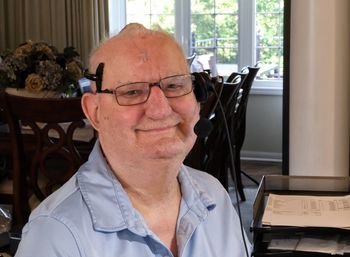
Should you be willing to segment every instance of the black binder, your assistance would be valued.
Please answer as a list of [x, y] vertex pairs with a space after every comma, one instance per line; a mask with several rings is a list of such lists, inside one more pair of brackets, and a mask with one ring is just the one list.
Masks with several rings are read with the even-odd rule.
[[[340, 256], [342, 255], [334, 255], [323, 253], [283, 250], [273, 250], [267, 248], [272, 239], [285, 239], [291, 237], [310, 237], [324, 235], [340, 235], [350, 240], [350, 230], [340, 228], [312, 227], [275, 226], [262, 225], [262, 218], [269, 193], [284, 195], [304, 195], [327, 196], [342, 196], [350, 194], [350, 177], [326, 177], [304, 176], [290, 176], [270, 175], [264, 176], [260, 183], [253, 206], [253, 218], [250, 229], [253, 234], [253, 251], [252, 256], [258, 257], [263, 256], [280, 256], [287, 257], [291, 256], [295, 257], [308, 256], [306, 257], [321, 256]], [[343, 257], [350, 256], [350, 253], [344, 253]]]

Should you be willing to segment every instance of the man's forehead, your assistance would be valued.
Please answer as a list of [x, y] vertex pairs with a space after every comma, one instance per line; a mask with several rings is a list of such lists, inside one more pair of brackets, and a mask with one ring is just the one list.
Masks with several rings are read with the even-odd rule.
[[163, 51], [178, 51], [175, 41], [159, 32], [153, 32], [155, 33], [131, 34], [126, 34], [118, 35], [109, 39], [100, 46], [96, 51], [92, 57], [92, 66], [96, 67], [101, 62], [112, 62], [120, 60], [132, 59], [137, 58], [141, 62], [147, 62], [149, 59], [151, 54], [158, 54]]
[[101, 62], [108, 63], [124, 63], [128, 61], [132, 61], [136, 64], [141, 64], [146, 63], [151, 60], [151, 56], [161, 56], [162, 54], [166, 55], [169, 53], [175, 54], [180, 53], [180, 57], [182, 55], [182, 51], [178, 47], [175, 41], [170, 38], [165, 36], [160, 33], [156, 33], [152, 34], [145, 34], [145, 37], [137, 37], [133, 35], [118, 36], [107, 41], [98, 49], [92, 59], [93, 59], [92, 65], [95, 67]]

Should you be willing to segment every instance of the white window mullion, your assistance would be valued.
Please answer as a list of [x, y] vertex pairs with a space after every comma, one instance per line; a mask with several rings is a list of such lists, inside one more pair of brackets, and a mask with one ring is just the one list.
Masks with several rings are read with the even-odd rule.
[[238, 18], [239, 26], [239, 42], [238, 65], [238, 70], [247, 65], [251, 65], [255, 64], [255, 47], [256, 43], [255, 34], [255, 0], [239, 0], [239, 20]]
[[177, 40], [182, 46], [186, 55], [189, 56], [191, 52], [191, 2], [187, 0], [175, 0], [175, 36]]

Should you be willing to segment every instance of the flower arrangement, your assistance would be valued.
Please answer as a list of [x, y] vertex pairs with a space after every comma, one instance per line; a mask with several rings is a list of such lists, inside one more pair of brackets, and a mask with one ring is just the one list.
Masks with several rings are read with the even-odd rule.
[[0, 87], [4, 88], [8, 87], [19, 88], [24, 88], [30, 92], [49, 91], [56, 91], [65, 95], [72, 95], [79, 92], [79, 85], [78, 81], [83, 75], [83, 66], [74, 47], [66, 47], [63, 51], [63, 53], [59, 53], [55, 47], [43, 42], [37, 42], [27, 41], [18, 46], [13, 52], [7, 50], [0, 55]]

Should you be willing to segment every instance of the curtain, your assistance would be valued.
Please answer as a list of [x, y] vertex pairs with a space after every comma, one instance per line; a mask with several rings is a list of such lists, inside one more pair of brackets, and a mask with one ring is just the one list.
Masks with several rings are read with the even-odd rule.
[[84, 65], [87, 66], [88, 62], [89, 52], [98, 45], [100, 41], [104, 39], [108, 33], [108, 0], [0, 0], [0, 51], [7, 49], [13, 50], [21, 43], [27, 40], [38, 41], [44, 41], [57, 47], [60, 52], [67, 46], [74, 46], [80, 54]]
[[[91, 50], [99, 44], [101, 40], [108, 36], [108, 0], [66, 0], [66, 25], [67, 29], [66, 32], [67, 42], [71, 45], [76, 47], [84, 58], [86, 65], [87, 63], [88, 56]], [[58, 18], [56, 22], [60, 22]]]

